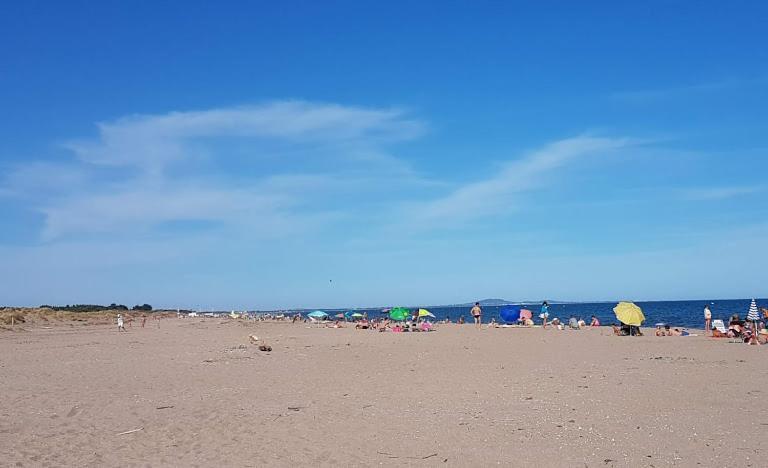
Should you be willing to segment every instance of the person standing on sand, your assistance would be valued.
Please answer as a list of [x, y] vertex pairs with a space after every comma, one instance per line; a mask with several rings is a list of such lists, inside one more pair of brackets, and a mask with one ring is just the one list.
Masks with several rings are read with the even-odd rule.
[[543, 320], [543, 328], [546, 328], [547, 324], [547, 320], [549, 315], [549, 306], [547, 301], [544, 301], [541, 308], [541, 312], [540, 316]]
[[476, 302], [472, 308], [470, 312], [474, 319], [475, 325], [476, 323], [477, 329], [481, 327], [482, 320], [481, 318], [482, 314], [482, 310], [480, 306], [479, 302]]
[[127, 332], [127, 331], [124, 326], [124, 322], [123, 318], [121, 314], [118, 314], [117, 318], [118, 332]]
[[708, 303], [704, 308], [705, 331], [706, 334], [710, 334], [711, 330], [711, 322], [712, 318], [711, 311]]

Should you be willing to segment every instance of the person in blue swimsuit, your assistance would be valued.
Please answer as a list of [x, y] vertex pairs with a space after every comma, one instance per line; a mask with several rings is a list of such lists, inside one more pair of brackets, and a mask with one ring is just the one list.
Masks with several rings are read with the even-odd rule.
[[546, 328], [548, 316], [549, 316], [549, 306], [547, 301], [544, 301], [541, 307], [541, 311], [540, 318], [542, 318], [543, 322], [543, 328]]

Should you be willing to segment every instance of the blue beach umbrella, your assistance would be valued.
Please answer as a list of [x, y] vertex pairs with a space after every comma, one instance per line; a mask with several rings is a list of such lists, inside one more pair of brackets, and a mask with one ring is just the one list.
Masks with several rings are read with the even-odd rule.
[[506, 305], [501, 308], [499, 312], [501, 319], [508, 324], [511, 323], [515, 323], [519, 320], [521, 312], [521, 308], [518, 306], [510, 305]]
[[308, 314], [307, 316], [313, 318], [320, 319], [328, 317], [328, 313], [318, 310], [317, 310]]

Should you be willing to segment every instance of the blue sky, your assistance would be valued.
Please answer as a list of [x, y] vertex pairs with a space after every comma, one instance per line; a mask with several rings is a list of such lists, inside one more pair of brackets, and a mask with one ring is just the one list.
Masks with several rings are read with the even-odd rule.
[[230, 308], [328, 307], [463, 302], [481, 298], [586, 300], [716, 298], [766, 296], [768, 249], [768, 52], [765, 29], [768, 7], [762, 2], [665, 1], [636, 3], [512, 2], [157, 2], [143, 6], [121, 2], [27, 2], [5, 2], [0, 12], [0, 246], [0, 304], [147, 303], [165, 307]]

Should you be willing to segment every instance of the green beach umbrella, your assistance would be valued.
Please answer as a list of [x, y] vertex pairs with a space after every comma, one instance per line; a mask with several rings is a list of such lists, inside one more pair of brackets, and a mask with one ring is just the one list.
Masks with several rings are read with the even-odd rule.
[[402, 307], [395, 307], [390, 311], [389, 316], [392, 320], [397, 321], [402, 321], [406, 320], [406, 318], [410, 316], [410, 312], [406, 308]]

